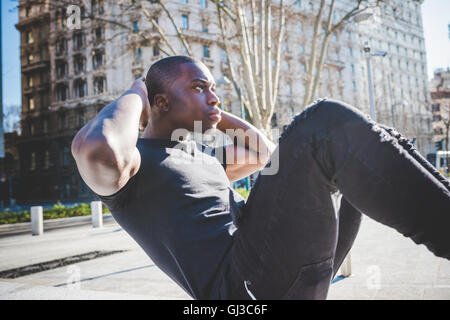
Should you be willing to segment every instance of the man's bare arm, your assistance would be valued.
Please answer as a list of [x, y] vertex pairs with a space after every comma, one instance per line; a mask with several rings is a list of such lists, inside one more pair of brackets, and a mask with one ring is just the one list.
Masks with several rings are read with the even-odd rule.
[[149, 108], [146, 90], [143, 80], [139, 78], [130, 89], [117, 99], [102, 109], [100, 113], [83, 127], [76, 135], [72, 142], [72, 152], [81, 176], [88, 186], [96, 193], [102, 195], [110, 195], [116, 192], [127, 183], [130, 178], [137, 172], [140, 166], [140, 154], [136, 147], [140, 124], [147, 122], [149, 115]]
[[[216, 128], [227, 134], [227, 129], [231, 129], [233, 133], [228, 135], [233, 139], [234, 144], [227, 147], [227, 157], [226, 161], [227, 165], [226, 173], [230, 181], [236, 181], [250, 175], [265, 166], [276, 147], [276, 145], [272, 142], [258, 129], [246, 121], [226, 111], [222, 111], [222, 118]], [[245, 132], [244, 136], [235, 132], [240, 129]], [[238, 157], [243, 154], [245, 158], [244, 164]]]

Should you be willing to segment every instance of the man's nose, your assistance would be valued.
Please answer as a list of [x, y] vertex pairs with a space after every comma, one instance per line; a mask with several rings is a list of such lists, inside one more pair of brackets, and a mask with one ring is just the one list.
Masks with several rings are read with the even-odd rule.
[[209, 98], [208, 104], [213, 105], [218, 105], [220, 103], [220, 99], [218, 97], [215, 92], [211, 91], [211, 95], [210, 93]]

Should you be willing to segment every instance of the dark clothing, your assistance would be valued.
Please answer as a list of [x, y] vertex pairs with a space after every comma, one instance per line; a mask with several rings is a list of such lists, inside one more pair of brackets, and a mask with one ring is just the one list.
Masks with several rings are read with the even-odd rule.
[[[239, 208], [245, 201], [241, 196], [232, 189], [224, 170], [225, 165], [221, 166], [223, 147], [215, 149], [191, 141], [180, 142], [161, 139], [138, 139], [137, 147], [141, 156], [141, 165], [139, 170], [120, 191], [111, 196], [98, 196], [110, 210], [115, 219], [136, 241], [145, 251], [154, 263], [194, 298], [203, 299], [211, 297], [210, 289], [217, 286], [215, 282], [221, 271], [220, 267], [226, 264], [227, 255], [233, 242], [233, 234], [235, 230], [230, 212]], [[211, 160], [208, 164], [205, 160]]]
[[[336, 101], [323, 100], [308, 107], [294, 119], [281, 136], [277, 147], [266, 167], [259, 175], [246, 203], [239, 197], [236, 201], [224, 172], [218, 163], [214, 166], [185, 166], [172, 164], [175, 151], [139, 140], [138, 147], [142, 156], [141, 168], [134, 178], [115, 196], [101, 198], [110, 208], [118, 222], [132, 235], [161, 269], [167, 273], [195, 298], [222, 299], [325, 299], [332, 279], [353, 243], [358, 231], [362, 213], [398, 231], [418, 244], [423, 244], [437, 256], [450, 259], [450, 183], [426, 161], [405, 138], [392, 129], [377, 124], [353, 107]], [[279, 168], [277, 174], [265, 175], [276, 162]], [[232, 232], [232, 224], [238, 227], [238, 232]], [[336, 196], [339, 201], [331, 201]]]
[[[325, 299], [331, 281], [356, 237], [362, 213], [377, 221], [395, 229], [418, 244], [423, 244], [437, 256], [450, 259], [450, 183], [420, 155], [407, 139], [394, 130], [376, 123], [353, 107], [333, 100], [323, 100], [308, 107], [292, 121], [280, 138], [278, 146], [266, 167], [272, 166], [272, 162], [279, 161], [279, 172], [274, 175], [264, 175], [262, 171], [252, 189], [244, 209], [231, 254], [231, 260], [220, 289], [221, 296], [226, 299], [295, 299]], [[332, 195], [342, 194], [339, 208], [332, 203]]]

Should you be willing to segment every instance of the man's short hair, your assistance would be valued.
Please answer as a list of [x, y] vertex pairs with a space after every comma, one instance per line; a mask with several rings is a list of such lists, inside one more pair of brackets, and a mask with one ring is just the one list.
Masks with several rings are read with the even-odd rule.
[[146, 76], [146, 83], [148, 94], [148, 98], [151, 106], [155, 104], [154, 98], [156, 94], [166, 92], [167, 87], [174, 81], [174, 79], [179, 72], [178, 66], [185, 63], [201, 63], [201, 61], [195, 58], [186, 56], [170, 56], [157, 61], [150, 68]]

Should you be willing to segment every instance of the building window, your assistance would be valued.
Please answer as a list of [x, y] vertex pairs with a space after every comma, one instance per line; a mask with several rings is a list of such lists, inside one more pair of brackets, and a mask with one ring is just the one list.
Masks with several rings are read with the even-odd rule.
[[74, 50], [77, 50], [81, 48], [84, 44], [84, 34], [82, 32], [78, 32], [73, 35], [73, 46]]
[[186, 30], [189, 29], [189, 23], [188, 16], [186, 15], [182, 15], [182, 23], [181, 28]]
[[95, 44], [98, 44], [102, 42], [103, 38], [104, 31], [103, 27], [97, 27], [96, 29], [95, 27], [93, 34], [94, 32], [94, 40]]
[[29, 44], [34, 43], [33, 33], [32, 31], [28, 31], [27, 33], [26, 31], [26, 43]]
[[354, 81], [352, 81], [352, 90], [355, 91], [356, 91], [356, 82]]
[[32, 171], [36, 170], [36, 154], [35, 152], [31, 152], [30, 167], [30, 171]]
[[66, 51], [67, 43], [66, 39], [59, 39], [61, 40], [57, 40], [55, 44], [56, 50], [56, 54], [59, 55], [63, 54]]
[[299, 47], [300, 51], [301, 54], [302, 52], [302, 55], [305, 51], [305, 49], [303, 45], [300, 45], [300, 49]]
[[300, 66], [301, 72], [306, 73], [306, 67], [304, 63], [301, 63]]
[[223, 49], [221, 49], [221, 62], [225, 62], [223, 63], [227, 62], [227, 58], [226, 51]]
[[355, 68], [354, 64], [351, 64], [351, 71], [353, 75], [355, 72]]
[[34, 86], [34, 81], [33, 76], [28, 76], [27, 79], [27, 87], [30, 88]]
[[180, 2], [184, 4], [188, 4], [188, 0], [179, 0]]
[[433, 122], [437, 122], [441, 121], [441, 116], [439, 115], [434, 115], [433, 118]]
[[299, 8], [301, 8], [301, 0], [296, 0], [296, 6]]
[[94, 15], [98, 13], [101, 14], [105, 13], [104, 12], [104, 0], [92, 0], [91, 4], [92, 12]]
[[140, 62], [142, 57], [142, 50], [140, 47], [136, 49], [135, 52], [135, 60], [136, 62]]
[[50, 166], [50, 154], [48, 150], [46, 150], [44, 154], [44, 169], [48, 169]]
[[35, 108], [35, 101], [33, 97], [29, 97], [31, 98], [28, 98], [28, 101], [29, 111], [33, 111]]
[[94, 93], [96, 94], [100, 94], [106, 91], [106, 78], [104, 77], [95, 77], [94, 80]]
[[302, 31], [302, 23], [300, 22], [298, 22], [297, 26], [297, 30], [300, 34]]
[[139, 32], [139, 30], [138, 21], [133, 21], [132, 26], [133, 24], [133, 31], [135, 32]]
[[34, 59], [33, 53], [32, 55], [31, 53], [27, 55], [27, 63], [29, 64], [33, 63]]
[[61, 84], [56, 87], [56, 101], [65, 101], [67, 98], [68, 100], [68, 86], [64, 84]]
[[70, 163], [69, 156], [70, 148], [68, 146], [64, 146], [63, 151], [63, 166], [68, 166]]
[[92, 60], [93, 64], [93, 69], [97, 69], [102, 66], [104, 65], [104, 56], [103, 51], [99, 50], [95, 50], [93, 56]]
[[85, 119], [86, 121], [85, 116], [86, 115], [84, 111], [85, 110], [82, 110], [78, 112], [78, 127], [80, 127], [80, 128], [85, 125]]
[[210, 51], [208, 46], [203, 46], [203, 57], [206, 58], [210, 58]]
[[349, 50], [349, 55], [352, 56], [353, 56], [353, 49], [352, 48], [348, 48]]
[[35, 127], [35, 123], [31, 122], [30, 125], [30, 134], [32, 137], [35, 133], [36, 132]]
[[205, 0], [200, 0], [200, 7], [203, 8], [207, 8], [207, 1]]
[[80, 55], [76, 55], [78, 56], [74, 56], [74, 72], [75, 74], [79, 74], [85, 71], [85, 63], [86, 59], [82, 56]]
[[62, 61], [57, 61], [56, 64], [56, 75], [57, 79], [60, 79], [64, 77], [67, 73], [68, 66], [66, 62]]
[[43, 133], [47, 133], [48, 131], [48, 121], [49, 120], [45, 119], [43, 121]]
[[87, 85], [85, 80], [81, 79], [76, 79], [74, 82], [74, 95], [76, 98], [80, 98], [85, 96], [86, 94], [87, 96]]
[[274, 112], [271, 119], [271, 125], [272, 127], [276, 127], [278, 126], [277, 119], [277, 114], [278, 113]]
[[63, 111], [63, 113], [60, 113], [58, 117], [58, 129], [65, 129], [67, 126], [67, 120], [66, 115]]
[[30, 17], [31, 13], [31, 7], [26, 7], [25, 10], [25, 17]]
[[436, 104], [432, 104], [432, 111], [435, 112], [439, 112], [440, 110], [440, 104], [438, 103], [434, 103]]
[[202, 32], [207, 33], [208, 33], [208, 28], [207, 21], [204, 19], [202, 19]]

